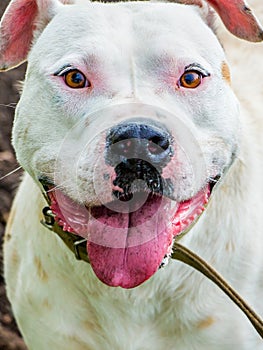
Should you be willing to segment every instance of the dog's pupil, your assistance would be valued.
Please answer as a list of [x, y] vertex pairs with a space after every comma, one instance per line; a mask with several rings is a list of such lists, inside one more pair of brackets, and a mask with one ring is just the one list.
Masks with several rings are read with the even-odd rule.
[[196, 75], [197, 74], [191, 73], [187, 74], [186, 74], [184, 78], [185, 82], [189, 85], [193, 84], [198, 78]]
[[79, 84], [83, 82], [84, 78], [81, 73], [77, 72], [73, 74], [72, 77], [72, 82], [76, 84]]

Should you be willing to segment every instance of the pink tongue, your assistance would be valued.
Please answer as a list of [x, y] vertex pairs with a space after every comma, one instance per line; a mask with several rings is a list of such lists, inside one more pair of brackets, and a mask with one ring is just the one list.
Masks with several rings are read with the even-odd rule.
[[105, 207], [100, 207], [92, 209], [88, 225], [89, 236], [87, 245], [88, 255], [93, 269], [98, 278], [103, 282], [110, 286], [120, 286], [124, 288], [132, 288], [137, 286], [152, 276], [158, 269], [164, 257], [172, 243], [173, 235], [172, 230], [165, 225], [170, 222], [176, 208], [172, 211], [170, 207], [171, 202], [163, 198], [152, 197], [147, 199], [146, 203], [139, 209], [133, 212], [125, 213], [113, 211]]

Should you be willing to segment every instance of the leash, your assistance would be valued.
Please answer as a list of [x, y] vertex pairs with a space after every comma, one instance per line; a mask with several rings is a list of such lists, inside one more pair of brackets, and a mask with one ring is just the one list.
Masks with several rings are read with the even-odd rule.
[[184, 246], [183, 246], [176, 241], [173, 246], [173, 252], [171, 256], [174, 259], [181, 261], [199, 271], [217, 285], [245, 314], [260, 336], [263, 338], [263, 321], [244, 300], [224, 279], [219, 273], [206, 262], [201, 258], [193, 252]]
[[[178, 260], [192, 267], [203, 274], [218, 286], [244, 313], [263, 340], [263, 321], [256, 313], [232, 287], [225, 281], [221, 275], [206, 262], [193, 252], [175, 241], [171, 258]], [[40, 222], [51, 231], [57, 234], [74, 254], [77, 260], [81, 260], [89, 263], [89, 260], [86, 247], [87, 239], [80, 239], [80, 237], [72, 233], [64, 231], [55, 220], [55, 216], [49, 207], [45, 207], [43, 210], [44, 219]]]

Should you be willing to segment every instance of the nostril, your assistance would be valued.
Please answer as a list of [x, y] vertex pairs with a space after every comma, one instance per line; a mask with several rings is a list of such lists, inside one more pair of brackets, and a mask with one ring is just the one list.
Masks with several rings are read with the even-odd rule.
[[170, 145], [170, 141], [168, 138], [159, 136], [154, 136], [149, 139], [148, 148], [148, 150], [151, 154], [156, 155], [160, 154], [167, 150], [168, 149]]
[[163, 152], [163, 149], [158, 146], [155, 142], [149, 141], [148, 146], [148, 150], [150, 154], [157, 155]]

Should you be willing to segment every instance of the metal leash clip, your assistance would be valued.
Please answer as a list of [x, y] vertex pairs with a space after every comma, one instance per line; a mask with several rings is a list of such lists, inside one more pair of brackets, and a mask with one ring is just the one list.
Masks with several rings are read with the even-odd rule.
[[80, 247], [84, 244], [82, 243], [86, 243], [87, 241], [87, 239], [80, 239], [82, 240], [75, 241], [73, 245], [74, 246], [74, 250], [75, 256], [77, 260], [82, 260], [80, 249]]
[[44, 220], [41, 220], [41, 224], [50, 230], [53, 230], [53, 228], [55, 221], [55, 216], [50, 207], [46, 206], [47, 207], [44, 207], [42, 211], [44, 218]]

